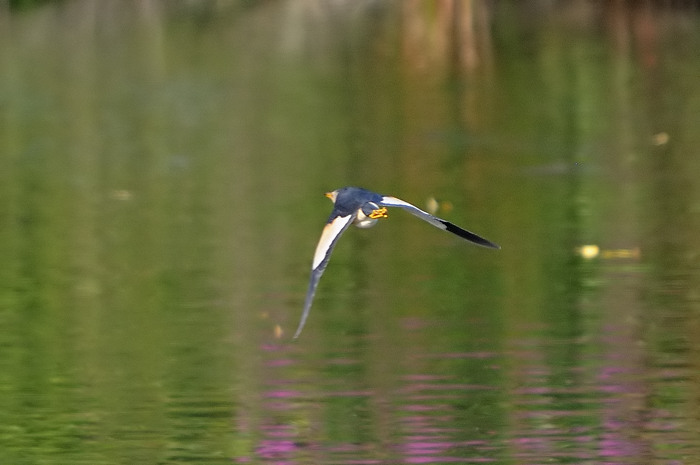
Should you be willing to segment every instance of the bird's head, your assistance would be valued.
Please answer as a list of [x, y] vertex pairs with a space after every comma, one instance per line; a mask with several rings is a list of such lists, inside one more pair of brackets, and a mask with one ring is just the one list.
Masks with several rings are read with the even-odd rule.
[[334, 204], [336, 202], [337, 194], [338, 194], [338, 190], [334, 190], [336, 191], [327, 192], [326, 191], [325, 196], [331, 200]]

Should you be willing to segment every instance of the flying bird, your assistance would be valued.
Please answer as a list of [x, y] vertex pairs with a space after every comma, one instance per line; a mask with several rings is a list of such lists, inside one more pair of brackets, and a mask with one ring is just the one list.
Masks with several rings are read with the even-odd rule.
[[298, 338], [304, 326], [310, 310], [318, 283], [327, 266], [332, 251], [343, 232], [353, 223], [359, 228], [368, 228], [374, 226], [380, 218], [388, 218], [387, 207], [398, 207], [403, 209], [438, 228], [445, 230], [478, 245], [496, 249], [501, 249], [498, 245], [476, 234], [463, 229], [449, 222], [434, 216], [409, 203], [395, 197], [383, 195], [358, 187], [344, 187], [325, 194], [334, 204], [334, 208], [324, 228], [316, 248], [313, 260], [310, 281], [300, 322], [293, 339]]

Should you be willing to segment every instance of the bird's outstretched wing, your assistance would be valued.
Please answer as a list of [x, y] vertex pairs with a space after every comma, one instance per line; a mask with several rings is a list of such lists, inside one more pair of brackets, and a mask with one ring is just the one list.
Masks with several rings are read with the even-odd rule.
[[333, 213], [325, 226], [316, 248], [313, 260], [310, 281], [305, 300], [304, 308], [299, 325], [293, 337], [295, 340], [299, 336], [304, 326], [310, 310], [318, 283], [329, 261], [331, 253], [337, 241], [342, 234], [352, 223], [356, 216], [356, 212], [342, 217]]
[[466, 230], [449, 222], [434, 216], [409, 203], [395, 197], [389, 196], [382, 196], [381, 205], [391, 207], [399, 207], [404, 209], [416, 216], [441, 229], [445, 230], [471, 242], [482, 246], [496, 249], [500, 249], [500, 246], [476, 234]]

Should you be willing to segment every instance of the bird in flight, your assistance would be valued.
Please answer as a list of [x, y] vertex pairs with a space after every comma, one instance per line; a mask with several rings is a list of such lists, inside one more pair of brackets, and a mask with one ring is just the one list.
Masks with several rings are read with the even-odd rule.
[[327, 266], [332, 251], [341, 235], [352, 223], [361, 228], [368, 228], [374, 226], [380, 218], [388, 218], [387, 207], [396, 207], [405, 209], [410, 213], [439, 228], [447, 231], [478, 245], [496, 249], [501, 249], [498, 245], [476, 234], [463, 229], [449, 222], [434, 216], [409, 203], [395, 197], [382, 195], [359, 187], [344, 187], [325, 194], [334, 204], [333, 210], [321, 234], [313, 259], [310, 281], [300, 322], [293, 339], [298, 338], [304, 326], [310, 310], [318, 283]]

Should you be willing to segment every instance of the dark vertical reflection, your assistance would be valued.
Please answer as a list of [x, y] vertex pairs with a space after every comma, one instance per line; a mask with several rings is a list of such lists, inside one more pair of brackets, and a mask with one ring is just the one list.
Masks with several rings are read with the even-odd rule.
[[[0, 53], [0, 463], [252, 463], [399, 463], [528, 462], [668, 463], [697, 455], [697, 220], [698, 34], [698, 7], [660, 2], [313, 2], [60, 2], [22, 11], [3, 10]], [[301, 339], [291, 344], [288, 331], [297, 324], [314, 246], [331, 206], [322, 192], [353, 183], [401, 197], [502, 244], [499, 252], [473, 247], [398, 210], [373, 230], [350, 229], [337, 246]]]

